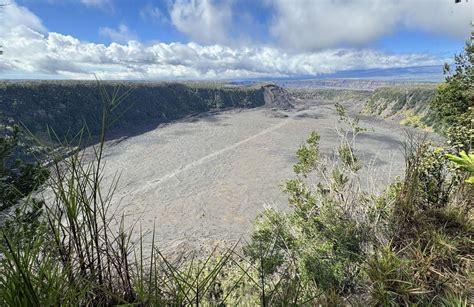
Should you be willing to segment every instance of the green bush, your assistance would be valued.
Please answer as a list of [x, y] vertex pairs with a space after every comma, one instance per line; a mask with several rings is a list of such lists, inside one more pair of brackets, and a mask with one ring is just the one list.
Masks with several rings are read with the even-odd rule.
[[[345, 139], [347, 135], [356, 135], [365, 130], [358, 125], [358, 121], [347, 118], [345, 110], [338, 106], [341, 121], [349, 130], [342, 129], [338, 130], [342, 136], [340, 155], [333, 160], [325, 161], [319, 155], [319, 135], [314, 131], [297, 152], [297, 162], [294, 168], [296, 178], [288, 180], [283, 186], [283, 190], [288, 196], [292, 210], [289, 214], [267, 209], [257, 221], [250, 244], [245, 247], [248, 256], [257, 264], [263, 267], [263, 271], [269, 279], [282, 274], [291, 276], [291, 280], [295, 282], [293, 286], [301, 289], [295, 302], [324, 302], [331, 304], [341, 303], [361, 288], [361, 265], [366, 257], [368, 248], [372, 244], [374, 224], [369, 225], [369, 216], [362, 212], [368, 209], [378, 211], [374, 201], [368, 200], [365, 194], [357, 192], [360, 188], [358, 160], [355, 149], [355, 139]], [[264, 252], [263, 264], [259, 253]]]

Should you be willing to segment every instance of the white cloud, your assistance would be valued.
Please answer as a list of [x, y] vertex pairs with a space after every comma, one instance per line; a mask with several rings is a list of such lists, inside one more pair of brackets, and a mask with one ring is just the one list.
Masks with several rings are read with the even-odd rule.
[[110, 7], [112, 3], [111, 4], [111, 0], [80, 0], [80, 2], [86, 5], [86, 6], [102, 8]]
[[137, 40], [137, 36], [135, 32], [131, 31], [125, 24], [120, 24], [117, 29], [115, 29], [107, 27], [103, 27], [99, 29], [99, 33], [100, 35], [108, 38], [113, 42], [122, 43], [126, 43], [131, 40]]
[[172, 5], [170, 9], [170, 14], [171, 20], [178, 30], [188, 35], [193, 40], [200, 43], [220, 43], [228, 41], [228, 32], [231, 22], [232, 15], [230, 1], [223, 1], [218, 5], [211, 0], [176, 0]]
[[[313, 75], [355, 69], [388, 68], [440, 64], [440, 60], [424, 55], [388, 55], [372, 50], [344, 50], [340, 49], [309, 53], [289, 54], [275, 48], [264, 47], [244, 48], [231, 48], [218, 45], [204, 46], [193, 43], [185, 44], [175, 43], [167, 44], [163, 43], [146, 46], [135, 41], [131, 41], [126, 44], [113, 43], [108, 46], [100, 44], [84, 43], [72, 37], [50, 32], [47, 36], [38, 35], [19, 40], [12, 37], [7, 41], [4, 57], [10, 68], [15, 71], [49, 73], [68, 78], [91, 78], [93, 72], [105, 79], [128, 78], [132, 79], [179, 78], [220, 78], [269, 77], [301, 75]], [[20, 50], [28, 50], [27, 55]]]
[[131, 32], [123, 25], [117, 30], [110, 29], [103, 32], [109, 36], [118, 35], [115, 39], [128, 42], [123, 44], [115, 43], [108, 45], [83, 42], [71, 36], [53, 32], [48, 33], [38, 18], [25, 8], [13, 4], [5, 9], [4, 16], [9, 17], [0, 19], [1, 39], [4, 46], [4, 53], [1, 57], [0, 77], [12, 75], [29, 78], [41, 75], [59, 78], [72, 78], [83, 79], [92, 78], [94, 73], [104, 79], [149, 79], [184, 78], [188, 79], [201, 78], [219, 78], [275, 77], [321, 74], [347, 70], [383, 68], [397, 68], [421, 65], [439, 65], [445, 60], [421, 54], [390, 55], [373, 50], [355, 49], [333, 49], [315, 52], [303, 52], [291, 53], [275, 47], [253, 46], [231, 47], [217, 44], [213, 45], [170, 43], [161, 43], [146, 45], [130, 39], [124, 34]]
[[273, 36], [277, 38], [282, 45], [287, 48], [310, 50], [346, 45], [363, 44], [400, 29], [420, 30], [439, 34], [445, 34], [460, 37], [467, 37], [469, 33], [469, 25], [472, 14], [472, 3], [464, 3], [456, 4], [450, 0], [399, 0], [395, 1], [379, 0], [317, 0], [275, 0], [269, 1], [276, 11], [270, 30]]
[[159, 7], [154, 6], [150, 3], [148, 3], [148, 4], [141, 8], [140, 11], [140, 17], [144, 20], [148, 20], [155, 21], [161, 23], [165, 22], [169, 22], [167, 17], [166, 16]]
[[34, 14], [25, 7], [19, 6], [14, 3], [8, 3], [10, 4], [0, 9], [0, 37], [8, 34], [14, 28], [22, 27], [25, 32], [28, 29], [41, 33], [45, 33], [47, 30], [40, 19]]

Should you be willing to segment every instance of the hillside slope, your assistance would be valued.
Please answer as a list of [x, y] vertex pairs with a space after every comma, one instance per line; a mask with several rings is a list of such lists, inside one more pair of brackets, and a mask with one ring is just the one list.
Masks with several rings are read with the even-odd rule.
[[435, 125], [433, 114], [430, 109], [430, 105], [434, 98], [437, 92], [437, 86], [434, 84], [414, 84], [412, 85], [400, 85], [396, 86], [382, 87], [372, 90], [326, 88], [288, 88], [289, 93], [295, 98], [301, 101], [328, 102], [335, 103], [348, 102], [351, 109], [358, 110], [361, 105], [360, 114], [374, 116], [398, 121], [404, 125], [425, 128], [430, 127]]
[[401, 121], [402, 124], [424, 127], [432, 125], [432, 115], [430, 109], [430, 104], [437, 92], [436, 85], [428, 85], [404, 86], [387, 87], [376, 89], [368, 98], [362, 111], [363, 114], [374, 115], [386, 118], [393, 118]]

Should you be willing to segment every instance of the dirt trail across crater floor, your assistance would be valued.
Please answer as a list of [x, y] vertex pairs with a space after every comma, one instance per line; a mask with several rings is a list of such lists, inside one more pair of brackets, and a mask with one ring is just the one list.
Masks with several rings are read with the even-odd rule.
[[[110, 184], [113, 174], [120, 173], [120, 178], [113, 204], [119, 213], [124, 213], [129, 224], [139, 222], [144, 231], [151, 231], [155, 225], [159, 244], [166, 250], [186, 246], [198, 248], [204, 245], [245, 240], [252, 229], [253, 219], [266, 207], [274, 207], [280, 210], [288, 210], [288, 202], [280, 187], [283, 181], [293, 176], [292, 166], [296, 162], [295, 152], [313, 130], [321, 134], [321, 151], [323, 155], [330, 155], [339, 144], [335, 129], [338, 117], [332, 104], [314, 102], [301, 105], [291, 111], [273, 111], [263, 108], [227, 111], [175, 122], [118, 142], [110, 141], [105, 148], [106, 167], [104, 185]], [[401, 144], [405, 137], [404, 128], [395, 123], [364, 116], [360, 125], [374, 130], [362, 134], [359, 139], [359, 154], [363, 161], [371, 165], [367, 179], [367, 188], [380, 187], [396, 176], [402, 174], [404, 165]], [[356, 113], [358, 105], [350, 105], [351, 113]]]
[[289, 120], [283, 120], [274, 125], [257, 133], [234, 144], [230, 144], [223, 148], [213, 152], [197, 160], [191, 162], [185, 165], [180, 166], [179, 168], [167, 174], [160, 178], [144, 183], [144, 187], [133, 192], [135, 194], [139, 194], [150, 189], [166, 180], [171, 179], [192, 168], [197, 167], [203, 164], [219, 155], [225, 154], [227, 151], [234, 150], [238, 147], [254, 139], [262, 136], [272, 131], [280, 128], [287, 124]]

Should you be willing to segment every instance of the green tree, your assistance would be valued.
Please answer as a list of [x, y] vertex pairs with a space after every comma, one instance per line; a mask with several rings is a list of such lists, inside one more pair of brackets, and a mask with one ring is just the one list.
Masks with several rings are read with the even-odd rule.
[[460, 115], [462, 115], [468, 112], [470, 107], [474, 107], [474, 46], [468, 45], [467, 43], [463, 52], [455, 56], [455, 67], [451, 68], [449, 64], [445, 64], [444, 68], [444, 72], [446, 76], [446, 82], [440, 85], [437, 96], [436, 97], [432, 104], [432, 108], [435, 112], [438, 119], [442, 126], [456, 124]]
[[437, 95], [431, 105], [431, 108], [434, 112], [436, 125], [438, 129], [447, 135], [453, 146], [459, 149], [469, 151], [472, 146], [472, 140], [474, 133], [473, 125], [474, 115], [474, 46], [467, 43], [463, 52], [455, 56], [454, 69], [445, 63], [444, 70], [446, 77], [446, 82], [439, 86]]

